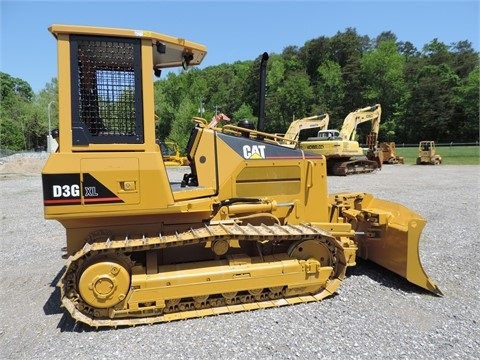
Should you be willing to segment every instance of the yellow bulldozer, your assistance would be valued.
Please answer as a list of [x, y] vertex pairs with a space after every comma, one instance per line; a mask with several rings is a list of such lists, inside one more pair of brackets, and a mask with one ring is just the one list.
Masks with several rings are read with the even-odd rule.
[[[326, 158], [316, 153], [279, 145], [271, 141], [276, 136], [263, 132], [264, 119], [259, 117], [258, 131], [227, 123], [223, 128], [210, 127], [205, 119], [193, 117], [191, 134], [186, 149], [190, 164], [182, 182], [171, 180], [155, 137], [154, 97], [152, 72], [158, 76], [163, 68], [195, 66], [201, 63], [207, 53], [205, 45], [150, 31], [53, 24], [49, 29], [58, 43], [59, 149], [50, 155], [42, 171], [44, 218], [59, 221], [66, 230], [66, 265], [58, 284], [62, 306], [75, 320], [96, 327], [131, 326], [317, 301], [335, 294], [345, 277], [348, 267], [355, 266], [357, 256], [370, 260], [437, 295], [442, 293], [422, 268], [418, 250], [421, 233], [426, 223], [422, 216], [403, 206], [361, 192], [327, 194]], [[260, 79], [264, 85], [268, 54], [263, 53]]]
[[383, 164], [404, 164], [404, 157], [398, 156], [396, 153], [396, 146], [395, 142], [380, 142], [378, 146], [380, 152], [381, 151], [382, 152], [382, 156]]
[[435, 142], [430, 140], [423, 140], [425, 141], [420, 141], [418, 149], [418, 156], [416, 160], [416, 164], [419, 165], [427, 164], [434, 165], [438, 165], [442, 163], [442, 157], [438, 154], [436, 152]]

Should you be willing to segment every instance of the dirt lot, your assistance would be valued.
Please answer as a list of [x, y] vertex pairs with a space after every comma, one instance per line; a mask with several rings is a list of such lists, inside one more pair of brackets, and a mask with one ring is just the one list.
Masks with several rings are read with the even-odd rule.
[[480, 268], [478, 261], [480, 230], [479, 212], [480, 166], [443, 166], [387, 165], [379, 173], [346, 177], [329, 177], [330, 192], [349, 191], [367, 191], [378, 197], [401, 203], [423, 215], [428, 220], [420, 245], [420, 254], [424, 268], [444, 293], [444, 297], [436, 297], [407, 283], [402, 279], [366, 261], [351, 269], [336, 295], [321, 302], [131, 328], [95, 330], [74, 322], [60, 307], [59, 292], [55, 286], [64, 268], [65, 260], [61, 258], [61, 248], [64, 244], [64, 230], [57, 222], [44, 220], [43, 213], [40, 171], [44, 160], [40, 155], [37, 159], [20, 157], [0, 161], [1, 238], [0, 247], [2, 262], [0, 288], [2, 307], [0, 317], [0, 353], [2, 359], [103, 359], [112, 358], [145, 359], [156, 358], [179, 359], [348, 359], [477, 359], [480, 352], [480, 342], [478, 334], [480, 313]]

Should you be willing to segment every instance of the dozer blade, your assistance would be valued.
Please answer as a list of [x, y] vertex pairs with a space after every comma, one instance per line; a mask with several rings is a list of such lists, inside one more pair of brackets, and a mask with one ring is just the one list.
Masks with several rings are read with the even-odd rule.
[[347, 220], [352, 222], [357, 233], [355, 240], [359, 249], [358, 254], [361, 258], [370, 260], [387, 269], [405, 278], [410, 282], [419, 286], [437, 295], [443, 295], [439, 288], [428, 276], [422, 266], [419, 254], [419, 243], [421, 234], [426, 222], [422, 216], [399, 204], [374, 198], [371, 194], [338, 194], [330, 196], [334, 208], [340, 205], [340, 212]]

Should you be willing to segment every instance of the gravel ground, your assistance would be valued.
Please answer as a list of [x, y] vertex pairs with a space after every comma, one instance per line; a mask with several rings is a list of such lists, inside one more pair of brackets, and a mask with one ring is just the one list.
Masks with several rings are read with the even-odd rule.
[[[64, 230], [57, 222], [44, 220], [39, 169], [45, 157], [39, 154], [27, 161], [23, 155], [0, 160], [1, 219], [2, 239], [0, 246], [2, 257], [0, 290], [2, 306], [0, 317], [0, 354], [2, 359], [106, 359], [114, 357], [128, 359], [347, 359], [477, 359], [480, 352], [479, 320], [480, 316], [480, 268], [478, 261], [480, 231], [479, 220], [480, 166], [441, 166], [387, 165], [379, 173], [346, 177], [329, 177], [329, 192], [350, 191], [364, 191], [403, 204], [420, 213], [428, 220], [420, 245], [420, 254], [424, 268], [444, 293], [443, 297], [434, 296], [369, 262], [361, 262], [349, 271], [337, 294], [320, 302], [138, 327], [96, 330], [75, 322], [60, 308], [59, 293], [55, 286], [66, 262], [61, 257], [61, 248], [64, 244]], [[183, 172], [183, 168], [171, 172]]]

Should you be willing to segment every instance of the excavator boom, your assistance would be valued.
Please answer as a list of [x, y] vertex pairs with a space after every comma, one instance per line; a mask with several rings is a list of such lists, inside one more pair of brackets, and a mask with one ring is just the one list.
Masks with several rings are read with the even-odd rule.
[[328, 128], [329, 120], [328, 114], [323, 114], [319, 115], [316, 115], [295, 120], [291, 123], [284, 136], [286, 138], [290, 140], [296, 140], [301, 141], [306, 138], [317, 132]]
[[370, 121], [371, 123], [371, 133], [378, 134], [379, 130], [379, 126], [381, 117], [381, 107], [379, 103], [375, 105], [362, 108], [350, 113], [345, 117], [340, 133], [341, 138], [345, 141], [355, 141], [356, 135], [356, 130], [358, 125], [365, 122]]

